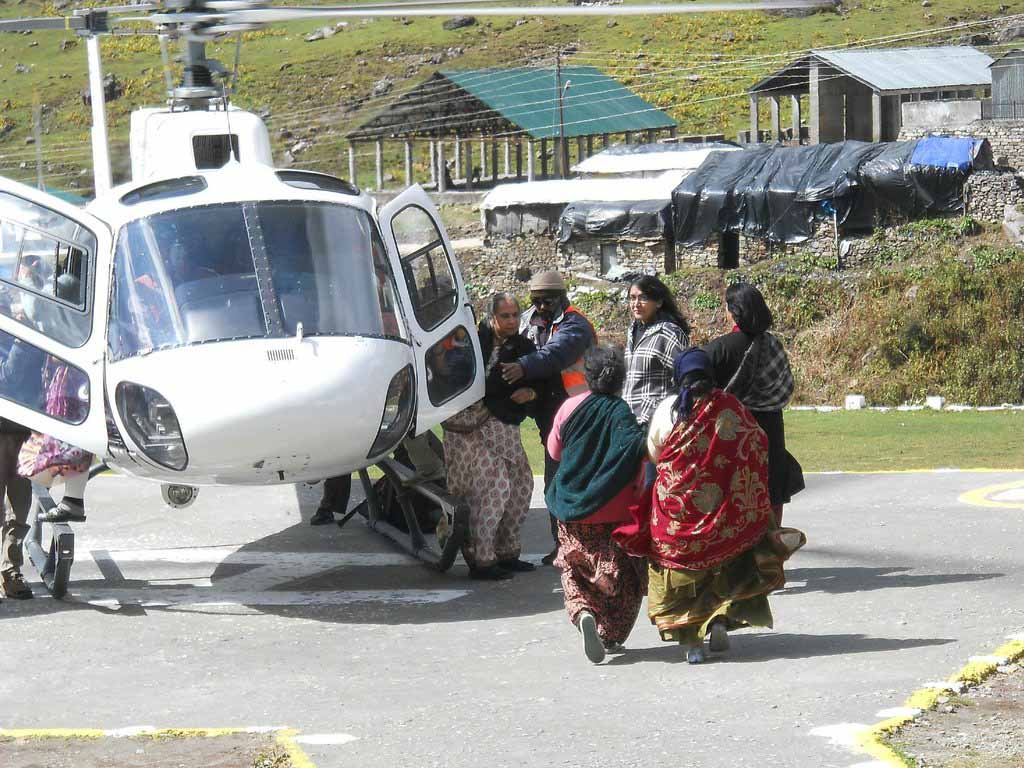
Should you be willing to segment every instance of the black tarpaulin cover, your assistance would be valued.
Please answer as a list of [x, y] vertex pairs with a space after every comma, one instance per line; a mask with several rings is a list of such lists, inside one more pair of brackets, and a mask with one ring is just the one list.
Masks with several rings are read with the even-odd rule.
[[849, 141], [837, 143], [795, 147], [760, 145], [738, 152], [715, 152], [672, 192], [675, 241], [693, 246], [704, 242], [715, 233], [730, 232], [787, 243], [800, 243], [812, 235], [816, 219], [835, 216], [849, 229], [870, 227], [878, 210], [893, 210], [909, 217], [958, 211], [963, 205], [963, 185], [971, 170], [912, 163], [911, 158], [918, 141], [872, 143]]
[[645, 239], [661, 239], [671, 236], [670, 218], [671, 214], [671, 202], [666, 200], [598, 202], [577, 202], [568, 204], [560, 216], [558, 240], [563, 244], [572, 238], [581, 236]]

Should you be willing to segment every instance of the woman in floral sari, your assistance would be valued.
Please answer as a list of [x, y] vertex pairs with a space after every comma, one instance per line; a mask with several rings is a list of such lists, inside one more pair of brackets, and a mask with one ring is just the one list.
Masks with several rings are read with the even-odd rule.
[[773, 626], [766, 594], [784, 585], [783, 559], [772, 546], [775, 537], [766, 537], [772, 526], [767, 470], [768, 452], [767, 438], [747, 409], [734, 396], [713, 387], [711, 363], [703, 350], [691, 349], [676, 358], [674, 379], [680, 394], [663, 402], [654, 413], [648, 436], [648, 449], [658, 468], [650, 505], [635, 507], [633, 524], [616, 530], [615, 537], [630, 553], [649, 557], [648, 613], [664, 640], [680, 643], [690, 664], [705, 661], [703, 638], [710, 633], [713, 651], [728, 648], [726, 629], [747, 626]]

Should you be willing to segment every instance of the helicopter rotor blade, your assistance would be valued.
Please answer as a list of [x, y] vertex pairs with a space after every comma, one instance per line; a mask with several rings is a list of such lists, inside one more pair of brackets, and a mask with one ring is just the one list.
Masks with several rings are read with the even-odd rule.
[[833, 8], [835, 4], [834, 0], [761, 0], [754, 2], [693, 2], [681, 4], [590, 6], [503, 6], [491, 7], [461, 3], [442, 5], [435, 3], [414, 6], [400, 3], [383, 7], [364, 6], [255, 8], [221, 13], [196, 11], [122, 18], [122, 21], [149, 21], [156, 24], [211, 25], [214, 32], [218, 21], [229, 21], [233, 24], [268, 24], [320, 19], [386, 17], [433, 17], [469, 15], [486, 16], [620, 16], [755, 11], [771, 10]]
[[40, 31], [55, 30], [69, 30], [74, 31], [85, 30], [87, 26], [86, 18], [82, 16], [66, 16], [62, 17], [52, 17], [30, 18], [11, 20], [0, 20], [0, 32]]

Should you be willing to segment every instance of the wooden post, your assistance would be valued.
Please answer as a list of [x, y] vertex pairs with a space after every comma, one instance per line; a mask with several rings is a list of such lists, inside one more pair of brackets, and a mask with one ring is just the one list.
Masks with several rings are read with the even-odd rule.
[[438, 183], [437, 190], [442, 193], [446, 192], [447, 188], [444, 145], [444, 141], [438, 141], [437, 146], [437, 173]]
[[759, 99], [757, 95], [751, 94], [749, 97], [750, 123], [750, 142], [755, 144], [760, 142], [759, 116]]
[[770, 108], [772, 141], [782, 141], [783, 137], [781, 123], [781, 104], [779, 95], [772, 95], [769, 100]]
[[413, 145], [411, 140], [406, 140], [404, 144], [405, 183], [407, 187], [412, 186], [413, 182]]
[[453, 180], [462, 177], [461, 169], [462, 161], [462, 149], [460, 137], [456, 136], [454, 140], [454, 169]]
[[880, 92], [873, 91], [871, 95], [872, 101], [872, 142], [878, 142], [882, 141], [883, 130], [882, 121], [882, 104]]
[[480, 141], [480, 179], [482, 180], [486, 177], [487, 173], [488, 164], [487, 160], [486, 143], [485, 139], [481, 138]]
[[506, 137], [504, 140], [504, 175], [507, 177], [511, 176], [511, 144], [510, 139]]
[[646, 133], [646, 143], [653, 143], [656, 141], [655, 130], [650, 128]]
[[516, 177], [517, 181], [522, 180], [523, 170], [523, 147], [521, 138], [516, 140]]
[[602, 149], [609, 147], [609, 134], [605, 133], [601, 135], [601, 143]]
[[490, 143], [491, 153], [491, 164], [492, 178], [495, 183], [498, 181], [499, 175], [498, 143], [496, 139], [492, 139]]
[[669, 137], [672, 138], [676, 138], [677, 134], [677, 127], [672, 125], [669, 129]]
[[435, 186], [435, 190], [437, 185], [436, 160], [436, 148], [435, 141], [431, 140], [429, 143], [429, 157], [430, 177], [431, 184]]
[[541, 178], [546, 180], [548, 177], [548, 160], [547, 156], [548, 148], [548, 143], [547, 139], [541, 139], [540, 160], [541, 158]]
[[577, 163], [582, 162], [585, 158], [585, 138], [581, 136], [577, 138]]
[[632, 132], [625, 132], [625, 143], [630, 146], [633, 142], [633, 136]]
[[383, 189], [383, 140], [379, 137], [375, 143], [376, 182], [376, 189], [379, 191]]
[[466, 190], [471, 191], [474, 189], [473, 174], [474, 176], [473, 161], [473, 144], [472, 139], [467, 139], [464, 144], [465, 149], [466, 181]]
[[796, 94], [791, 95], [792, 113], [792, 125], [793, 137], [798, 145], [801, 140], [801, 109], [800, 96]]
[[593, 135], [588, 135], [586, 138], [586, 154], [587, 158], [593, 155], [594, 146]]
[[358, 186], [355, 142], [350, 142], [348, 150], [349, 174], [349, 180], [353, 185]]
[[535, 171], [534, 167], [535, 153], [535, 147], [533, 139], [527, 141], [527, 152], [526, 156], [527, 166], [527, 181], [531, 182], [535, 181]]

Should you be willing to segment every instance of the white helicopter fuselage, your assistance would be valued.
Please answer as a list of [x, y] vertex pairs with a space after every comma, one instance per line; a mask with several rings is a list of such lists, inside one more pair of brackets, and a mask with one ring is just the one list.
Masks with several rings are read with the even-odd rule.
[[52, 416], [50, 385], [44, 380], [46, 405], [0, 400], [0, 415], [98, 454], [118, 471], [178, 485], [291, 483], [316, 480], [364, 468], [394, 449], [411, 429], [420, 434], [483, 396], [482, 365], [472, 312], [448, 239], [427, 194], [415, 186], [378, 211], [371, 197], [332, 177], [232, 160], [218, 170], [197, 170], [189, 159], [182, 160], [182, 176], [169, 178], [163, 173], [111, 189], [81, 211], [21, 185], [0, 179], [0, 223], [22, 204], [44, 212], [25, 224], [47, 235], [44, 222], [54, 218], [56, 234], [92, 266], [77, 274], [95, 294], [84, 301], [93, 326], [87, 341], [75, 347], [40, 325], [26, 327], [0, 313], [0, 332], [49, 353], [47, 368], [68, 363], [85, 417]]

